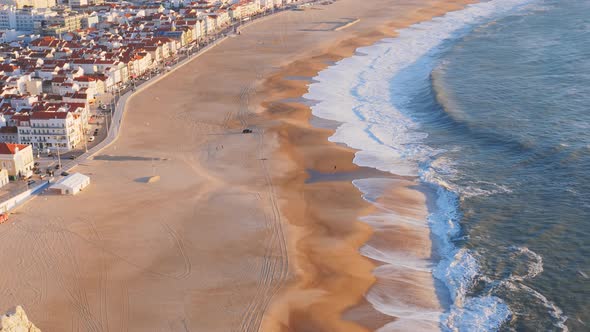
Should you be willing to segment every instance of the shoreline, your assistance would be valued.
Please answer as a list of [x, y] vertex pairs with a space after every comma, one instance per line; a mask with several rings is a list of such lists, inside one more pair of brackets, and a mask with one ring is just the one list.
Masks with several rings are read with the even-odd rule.
[[[414, 304], [433, 311], [434, 322], [423, 324], [417, 323], [414, 328], [438, 329], [438, 317], [442, 312], [442, 304], [431, 272], [413, 274], [409, 271], [395, 282], [375, 277], [374, 272], [385, 263], [354, 251], [375, 244], [402, 251], [412, 252], [426, 261], [432, 256], [430, 233], [427, 221], [426, 192], [414, 190], [418, 182], [386, 173], [396, 184], [387, 189], [396, 196], [388, 199], [390, 204], [399, 214], [419, 221], [423, 224], [416, 228], [400, 227], [396, 230], [387, 229], [381, 230], [360, 220], [374, 212], [376, 207], [360, 201], [360, 191], [349, 181], [337, 181], [305, 183], [310, 171], [322, 174], [346, 172], [353, 174], [359, 171], [359, 167], [351, 163], [355, 150], [327, 141], [334, 131], [310, 126], [311, 114], [308, 104], [299, 102], [307, 89], [307, 84], [313, 80], [321, 70], [340, 60], [355, 54], [358, 48], [375, 44], [385, 38], [394, 37], [397, 29], [458, 9], [471, 2], [467, 1], [460, 4], [456, 3], [442, 10], [430, 12], [431, 17], [405, 22], [405, 26], [391, 27], [391, 23], [374, 27], [366, 38], [351, 38], [334, 45], [323, 54], [293, 63], [270, 79], [267, 89], [283, 85], [280, 89], [292, 90], [291, 94], [287, 93], [280, 98], [267, 102], [271, 119], [284, 122], [276, 130], [281, 138], [281, 152], [297, 164], [299, 170], [286, 179], [291, 190], [310, 197], [297, 200], [297, 193], [284, 193], [289, 203], [284, 209], [291, 226], [288, 232], [292, 238], [295, 264], [299, 264], [299, 278], [276, 300], [274, 309], [267, 318], [263, 327], [267, 330], [278, 331], [288, 331], [311, 327], [315, 330], [335, 330], [362, 331], [375, 329], [406, 317], [383, 314], [367, 301], [366, 294], [383, 293], [383, 287], [389, 287], [398, 292], [398, 296], [409, 300], [421, 294], [422, 299], [412, 300]], [[319, 197], [336, 193], [349, 198], [327, 202]], [[427, 287], [416, 287], [402, 279], [420, 280]], [[345, 216], [348, 220], [333, 220], [325, 215]], [[291, 81], [287, 77], [306, 77], [307, 81]], [[304, 206], [307, 213], [289, 210], [301, 210], [300, 204]], [[348, 211], [343, 211], [343, 206], [354, 206]], [[348, 294], [343, 296], [342, 288], [347, 289]], [[313, 220], [304, 224], [298, 220]], [[387, 245], [398, 241], [400, 245]], [[390, 288], [384, 293], [392, 293]], [[405, 294], [402, 290], [409, 287]], [[334, 288], [330, 283], [338, 284]]]
[[[352, 164], [353, 150], [327, 142], [332, 130], [312, 128], [309, 123], [310, 112], [306, 105], [280, 102], [291, 95], [304, 95], [306, 82], [284, 80], [284, 75], [313, 77], [330, 63], [352, 54], [358, 45], [370, 44], [392, 35], [394, 30], [460, 6], [464, 2], [432, 1], [399, 4], [397, 0], [378, 0], [367, 5], [353, 0], [341, 0], [325, 7], [287, 13], [244, 28], [240, 37], [230, 39], [145, 89], [128, 102], [124, 127], [116, 141], [77, 169], [92, 176], [92, 184], [80, 195], [69, 197], [42, 195], [16, 212], [12, 226], [0, 229], [0, 249], [19, 258], [3, 257], [3, 265], [12, 273], [0, 275], [0, 281], [10, 293], [0, 297], [0, 307], [22, 303], [31, 319], [43, 330], [155, 330], [258, 331], [260, 325], [267, 331], [324, 330], [364, 331], [377, 328], [391, 320], [363, 304], [363, 296], [375, 280], [371, 273], [375, 265], [357, 251], [372, 235], [370, 227], [356, 219], [372, 210], [349, 180], [305, 184], [308, 168], [330, 175], [336, 166], [338, 172], [355, 172], [358, 168]], [[326, 24], [354, 14], [361, 20], [341, 31], [326, 29]], [[140, 180], [154, 173], [162, 177], [157, 183], [148, 184]], [[243, 127], [253, 128], [253, 135], [240, 134]], [[396, 8], [393, 14], [378, 8]]]

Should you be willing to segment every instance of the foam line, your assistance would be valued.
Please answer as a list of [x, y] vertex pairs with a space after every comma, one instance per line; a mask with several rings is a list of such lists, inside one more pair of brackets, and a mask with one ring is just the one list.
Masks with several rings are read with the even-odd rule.
[[[428, 134], [420, 132], [420, 126], [411, 119], [411, 94], [406, 92], [418, 88], [414, 82], [428, 79], [436, 65], [438, 57], [448, 42], [464, 36], [474, 27], [499, 17], [529, 2], [525, 0], [493, 0], [471, 5], [465, 8], [401, 30], [398, 37], [384, 40], [374, 45], [357, 49], [357, 53], [364, 55], [347, 58], [320, 72], [311, 85], [305, 98], [317, 102], [311, 107], [314, 116], [342, 123], [328, 140], [357, 149], [354, 160], [356, 165], [371, 167], [399, 175], [420, 177], [423, 182], [432, 185], [437, 193], [436, 210], [428, 219], [431, 232], [438, 242], [436, 247], [442, 259], [434, 266], [426, 266], [423, 262], [368, 246], [362, 247], [363, 254], [393, 266], [407, 266], [413, 264], [416, 271], [427, 269], [448, 288], [451, 306], [445, 313], [435, 313], [410, 307], [404, 309], [404, 303], [380, 290], [380, 295], [370, 291], [367, 298], [378, 311], [398, 317], [396, 321], [383, 327], [381, 331], [393, 331], [405, 326], [432, 326], [433, 316], [444, 330], [457, 331], [477, 326], [479, 331], [496, 330], [512, 316], [510, 310], [502, 300], [493, 296], [471, 297], [467, 295], [481, 273], [475, 256], [467, 250], [456, 248], [451, 240], [460, 235], [458, 206], [459, 196], [430, 165], [442, 151], [437, 151], [423, 143]], [[362, 181], [354, 181], [355, 185], [361, 190], [368, 201], [375, 201], [381, 190]], [[365, 218], [368, 224], [381, 222], [388, 216], [382, 209], [379, 215]], [[390, 276], [393, 272], [383, 268], [375, 272], [389, 271]], [[396, 215], [390, 214], [391, 219], [395, 220]], [[441, 169], [445, 165], [435, 165]]]

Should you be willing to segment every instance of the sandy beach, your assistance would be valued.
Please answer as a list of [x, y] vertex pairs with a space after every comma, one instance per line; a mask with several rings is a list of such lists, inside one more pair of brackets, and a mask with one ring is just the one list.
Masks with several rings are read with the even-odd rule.
[[[0, 309], [22, 304], [31, 320], [44, 331], [282, 331], [371, 331], [397, 319], [374, 310], [364, 297], [373, 286], [400, 290], [400, 296], [414, 299], [416, 305], [437, 310], [439, 305], [430, 273], [404, 277], [420, 280], [415, 289], [402, 282], [378, 282], [372, 272], [379, 265], [358, 252], [365, 243], [385, 243], [396, 250], [413, 252], [426, 259], [431, 255], [429, 234], [425, 223], [415, 229], [396, 228], [379, 231], [358, 219], [372, 210], [350, 181], [369, 171], [352, 165], [353, 150], [327, 142], [332, 130], [311, 127], [309, 107], [296, 101], [304, 94], [310, 78], [334, 61], [352, 55], [355, 49], [393, 35], [394, 30], [462, 7], [466, 1], [340, 0], [330, 5], [282, 13], [244, 28], [240, 36], [235, 36], [134, 96], [128, 103], [119, 139], [75, 170], [91, 176], [90, 188], [75, 197], [42, 195], [15, 211], [9, 224], [0, 225], [0, 266]], [[400, 213], [424, 222], [426, 214], [425, 198], [412, 188], [414, 179], [393, 179], [389, 197]], [[321, 175], [316, 181], [305, 182], [311, 169]], [[147, 177], [160, 176], [159, 182], [146, 183]], [[241, 134], [245, 127], [253, 129], [253, 134]]]

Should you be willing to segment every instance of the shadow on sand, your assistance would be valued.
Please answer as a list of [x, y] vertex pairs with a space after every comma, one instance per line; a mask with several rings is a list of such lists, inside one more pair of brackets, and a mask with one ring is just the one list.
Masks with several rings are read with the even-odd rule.
[[133, 181], [140, 183], [153, 183], [159, 181], [160, 177], [161, 176], [148, 176], [144, 177], [137, 178]]
[[95, 160], [118, 161], [153, 161], [151, 160], [158, 161], [163, 160], [163, 159], [155, 157], [153, 158], [149, 157], [133, 156], [119, 156], [103, 155], [99, 155], [93, 158]]

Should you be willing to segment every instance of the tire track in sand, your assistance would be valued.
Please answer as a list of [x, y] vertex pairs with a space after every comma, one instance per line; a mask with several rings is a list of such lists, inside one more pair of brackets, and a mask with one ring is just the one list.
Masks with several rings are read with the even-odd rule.
[[253, 332], [259, 331], [263, 316], [269, 304], [272, 299], [282, 286], [288, 275], [288, 268], [287, 243], [284, 231], [275, 189], [270, 174], [266, 158], [264, 156], [264, 130], [261, 130], [258, 134], [258, 142], [257, 147], [260, 166], [265, 179], [268, 199], [271, 207], [270, 212], [265, 211], [265, 221], [268, 225], [270, 234], [265, 244], [266, 246], [265, 254], [256, 292], [247, 309], [240, 325], [237, 331]]
[[185, 279], [191, 274], [192, 268], [192, 264], [186, 253], [185, 249], [184, 244], [180, 237], [168, 224], [163, 222], [161, 224], [165, 231], [170, 235], [174, 242], [183, 260], [184, 264], [184, 271], [179, 274], [175, 275], [175, 279]]

